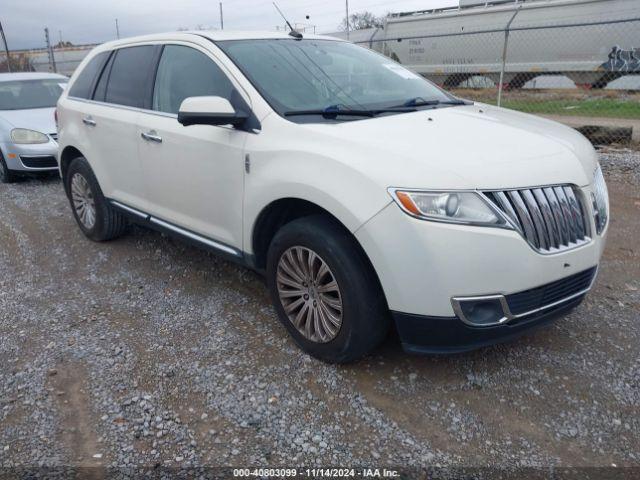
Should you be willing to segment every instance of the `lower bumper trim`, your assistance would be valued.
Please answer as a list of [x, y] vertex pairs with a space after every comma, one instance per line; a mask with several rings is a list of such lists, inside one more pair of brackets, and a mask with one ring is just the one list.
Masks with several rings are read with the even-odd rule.
[[457, 317], [438, 317], [417, 315], [398, 312], [391, 312], [395, 322], [404, 350], [409, 353], [428, 354], [442, 354], [459, 353], [473, 350], [495, 344], [510, 341], [528, 332], [552, 322], [559, 317], [566, 314], [582, 302], [584, 294], [566, 302], [525, 317], [518, 318], [515, 322], [489, 327], [472, 327], [465, 323]]
[[56, 157], [53, 155], [20, 155], [20, 161], [23, 167], [27, 169], [34, 170], [48, 170], [57, 169], [58, 165]]

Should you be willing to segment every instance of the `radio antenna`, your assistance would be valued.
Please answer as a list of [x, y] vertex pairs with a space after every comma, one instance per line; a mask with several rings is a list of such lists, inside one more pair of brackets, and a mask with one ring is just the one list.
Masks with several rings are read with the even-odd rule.
[[276, 9], [281, 16], [283, 18], [287, 25], [290, 29], [289, 35], [297, 39], [301, 39], [304, 37], [303, 36], [300, 32], [296, 31], [277, 5], [275, 1], [274, 0], [273, 4]]

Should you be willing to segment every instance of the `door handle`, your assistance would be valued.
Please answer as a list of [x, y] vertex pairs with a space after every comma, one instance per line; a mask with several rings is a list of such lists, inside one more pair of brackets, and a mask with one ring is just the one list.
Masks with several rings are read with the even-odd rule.
[[162, 141], [162, 137], [159, 136], [155, 130], [152, 130], [148, 132], [143, 132], [142, 131], [141, 136], [144, 140], [159, 143], [163, 142]]
[[82, 118], [82, 121], [85, 125], [94, 127], [95, 125], [96, 127], [96, 122], [93, 120], [91, 116], [87, 116]]

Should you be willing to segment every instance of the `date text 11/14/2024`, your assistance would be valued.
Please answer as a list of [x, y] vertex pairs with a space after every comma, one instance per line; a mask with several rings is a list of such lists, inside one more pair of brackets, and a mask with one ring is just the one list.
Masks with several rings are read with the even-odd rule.
[[397, 470], [382, 468], [309, 468], [305, 469], [293, 468], [242, 468], [233, 470], [233, 477], [283, 478], [296, 478], [300, 477], [311, 478], [395, 478], [401, 476]]

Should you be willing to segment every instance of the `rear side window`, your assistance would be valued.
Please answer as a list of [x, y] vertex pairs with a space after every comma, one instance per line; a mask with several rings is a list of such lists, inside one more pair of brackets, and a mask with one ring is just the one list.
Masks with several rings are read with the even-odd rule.
[[69, 96], [87, 99], [91, 97], [93, 85], [97, 76], [100, 72], [109, 55], [110, 52], [101, 52], [91, 59], [79, 74], [69, 91]]
[[174, 45], [166, 45], [163, 50], [156, 75], [152, 109], [159, 111], [176, 114], [183, 100], [188, 97], [197, 96], [219, 96], [230, 100], [234, 89], [229, 79], [213, 60], [199, 51], [189, 47]]
[[147, 106], [149, 95], [156, 50], [156, 46], [136, 46], [117, 49], [111, 68], [106, 91], [105, 102], [142, 108]]

